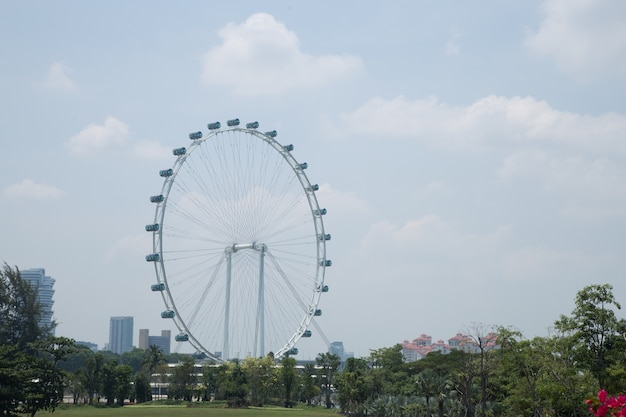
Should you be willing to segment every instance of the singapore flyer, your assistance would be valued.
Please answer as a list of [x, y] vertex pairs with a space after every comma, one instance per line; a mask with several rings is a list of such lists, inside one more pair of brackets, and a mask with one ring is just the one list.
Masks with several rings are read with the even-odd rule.
[[144, 228], [152, 234], [153, 246], [145, 260], [154, 263], [156, 280], [150, 289], [162, 295], [165, 307], [160, 316], [173, 320], [179, 332], [175, 337], [176, 341], [190, 343], [197, 351], [218, 362], [247, 357], [260, 357], [272, 353], [276, 359], [299, 352], [296, 345], [300, 338], [313, 336], [309, 327], [316, 316], [321, 316], [320, 296], [329, 289], [324, 282], [326, 268], [332, 265], [326, 254], [326, 245], [331, 236], [324, 229], [325, 208], [320, 207], [316, 195], [318, 185], [310, 182], [306, 174], [307, 163], [297, 161], [293, 155], [294, 146], [278, 143], [276, 131], [261, 132], [257, 121], [241, 125], [237, 118], [223, 125], [219, 122], [209, 123], [206, 131], [190, 133], [187, 146], [173, 149], [174, 163], [158, 172], [163, 179], [161, 191], [149, 197], [155, 208], [154, 220]]

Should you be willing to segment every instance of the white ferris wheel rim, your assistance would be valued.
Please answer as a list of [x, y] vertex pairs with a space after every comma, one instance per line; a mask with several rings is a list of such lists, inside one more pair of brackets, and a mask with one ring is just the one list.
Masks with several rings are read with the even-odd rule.
[[[195, 349], [218, 361], [245, 356], [262, 356], [271, 351], [277, 359], [298, 350], [294, 347], [300, 338], [310, 336], [309, 326], [314, 316], [322, 313], [318, 308], [321, 293], [326, 290], [324, 283], [325, 268], [331, 264], [326, 258], [326, 240], [331, 237], [325, 233], [322, 216], [326, 209], [320, 209], [315, 192], [318, 185], [311, 184], [305, 172], [307, 164], [298, 162], [291, 153], [292, 145], [283, 146], [275, 138], [276, 132], [260, 133], [256, 128], [231, 126], [224, 129], [212, 129], [205, 135], [196, 133], [189, 147], [175, 149], [176, 160], [171, 168], [160, 172], [164, 180], [155, 211], [153, 237], [153, 253], [156, 276], [166, 309], [161, 316], [173, 319], [182, 340], [189, 341]], [[252, 266], [256, 262], [257, 272]]]

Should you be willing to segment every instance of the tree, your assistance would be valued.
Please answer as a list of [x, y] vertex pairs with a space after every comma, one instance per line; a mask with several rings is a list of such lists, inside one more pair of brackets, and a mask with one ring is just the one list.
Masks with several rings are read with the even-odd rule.
[[110, 406], [114, 405], [115, 399], [117, 395], [117, 381], [115, 369], [117, 367], [117, 363], [114, 359], [105, 363], [102, 368], [102, 393], [106, 399], [106, 405]]
[[287, 408], [292, 408], [292, 403], [291, 401], [293, 389], [298, 377], [296, 369], [296, 359], [289, 357], [284, 357], [281, 362], [280, 375], [283, 386], [284, 392], [284, 406]]
[[135, 396], [137, 403], [142, 403], [150, 400], [151, 396], [151, 390], [150, 381], [147, 373], [143, 372], [137, 372], [134, 378], [134, 382]]
[[123, 407], [125, 399], [129, 398], [131, 391], [131, 387], [133, 371], [131, 365], [117, 365], [114, 370], [116, 386], [115, 389], [115, 396], [117, 399], [117, 404]]
[[302, 388], [300, 394], [300, 400], [308, 405], [312, 405], [312, 400], [317, 397], [320, 393], [320, 389], [315, 383], [315, 376], [316, 374], [315, 365], [311, 363], [306, 363], [303, 368], [301, 378], [302, 384]]
[[72, 351], [74, 343], [71, 339], [49, 337], [49, 328], [39, 328], [38, 322], [41, 315], [41, 308], [37, 300], [37, 292], [25, 281], [21, 279], [18, 268], [12, 269], [5, 263], [0, 273], [0, 341], [0, 415], [28, 414], [32, 417], [40, 410], [54, 411], [62, 398], [66, 376], [58, 364]]
[[89, 397], [88, 403], [93, 406], [94, 400], [94, 396], [99, 393], [102, 387], [103, 377], [104, 356], [100, 353], [97, 353], [87, 359], [86, 366], [83, 374], [84, 380], [84, 385]]
[[331, 389], [333, 383], [335, 374], [338, 369], [341, 362], [339, 356], [329, 353], [321, 353], [317, 356], [316, 361], [317, 365], [321, 367], [320, 374], [325, 395], [325, 400], [326, 408], [332, 408], [333, 405], [331, 400], [332, 388]]
[[268, 401], [271, 393], [276, 384], [276, 373], [275, 364], [273, 356], [269, 354], [262, 358], [258, 358], [248, 357], [243, 361], [242, 366], [244, 372], [247, 378], [247, 382], [250, 404], [257, 406], [261, 406]]
[[170, 379], [170, 386], [168, 392], [168, 397], [175, 399], [181, 399], [185, 401], [191, 401], [193, 396], [193, 389], [196, 383], [196, 377], [194, 369], [195, 367], [195, 361], [191, 356], [187, 356], [182, 363], [179, 363], [172, 371], [172, 375]]
[[[162, 351], [158, 346], [154, 345], [150, 345], [148, 349], [143, 352], [143, 356], [141, 360], [142, 367], [147, 374], [148, 382], [148, 388], [152, 379], [153, 375], [158, 368], [166, 362], [165, 356]], [[147, 399], [152, 399], [151, 391], [149, 391]], [[160, 384], [159, 386], [159, 398], [160, 396]]]
[[621, 309], [612, 292], [613, 287], [609, 284], [587, 286], [578, 292], [575, 299], [575, 307], [570, 316], [562, 316], [555, 324], [556, 329], [570, 335], [575, 345], [576, 356], [597, 379], [599, 389], [606, 389], [608, 380], [609, 370], [615, 363], [614, 357], [611, 352], [621, 340], [626, 331], [626, 320], [617, 318], [614, 309]]
[[0, 345], [14, 345], [23, 351], [27, 350], [28, 344], [45, 337], [47, 329], [41, 329], [38, 324], [42, 314], [41, 307], [37, 301], [37, 293], [28, 282], [21, 279], [18, 268], [12, 269], [6, 262], [0, 272], [0, 316], [2, 320], [0, 324]]
[[357, 416], [363, 415], [365, 408], [365, 403], [372, 393], [372, 374], [366, 359], [348, 358], [344, 369], [336, 375], [334, 383], [337, 391], [338, 400], [342, 413], [347, 414], [353, 414]]

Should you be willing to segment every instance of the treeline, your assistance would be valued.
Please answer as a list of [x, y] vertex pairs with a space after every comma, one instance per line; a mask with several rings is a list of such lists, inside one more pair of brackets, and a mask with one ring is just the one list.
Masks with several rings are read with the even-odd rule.
[[[75, 403], [122, 405], [127, 401], [142, 402], [160, 398], [184, 401], [220, 401], [231, 407], [274, 405], [291, 407], [296, 403], [336, 408], [346, 415], [381, 417], [479, 417], [496, 416], [562, 417], [590, 416], [585, 400], [594, 396], [601, 388], [613, 394], [626, 392], [626, 321], [616, 315], [620, 307], [609, 284], [588, 286], [578, 292], [572, 312], [557, 319], [549, 336], [527, 339], [511, 328], [475, 325], [469, 335], [475, 342], [472, 348], [454, 350], [447, 354], [435, 351], [415, 362], [405, 363], [401, 344], [371, 351], [368, 358], [349, 358], [343, 365], [335, 354], [320, 353], [315, 362], [297, 366], [295, 358], [287, 357], [277, 360], [270, 354], [262, 358], [249, 358], [217, 364], [197, 360], [190, 355], [179, 354], [165, 355], [155, 345], [144, 351], [137, 349], [120, 355], [109, 352], [94, 352], [66, 338], [49, 337], [50, 332], [37, 326], [40, 313], [35, 294], [19, 277], [19, 271], [5, 266], [0, 272], [0, 370], [0, 415], [34, 414], [40, 409], [53, 411], [65, 394], [71, 395]], [[492, 331], [497, 334], [496, 348], [493, 347]]]
[[[601, 388], [612, 394], [624, 393], [626, 389], [626, 321], [615, 314], [622, 306], [615, 300], [610, 284], [588, 286], [578, 292], [572, 313], [556, 319], [551, 336], [524, 339], [520, 333], [511, 329], [477, 325], [469, 331], [479, 350], [455, 350], [448, 354], [433, 351], [423, 359], [408, 364], [403, 361], [401, 345], [372, 351], [370, 358], [349, 359], [333, 382], [337, 403], [343, 413], [359, 416], [446, 416], [483, 417], [490, 416], [517, 417], [590, 416], [585, 400], [594, 397]], [[491, 331], [497, 332], [497, 349], [492, 349], [484, 342]]]

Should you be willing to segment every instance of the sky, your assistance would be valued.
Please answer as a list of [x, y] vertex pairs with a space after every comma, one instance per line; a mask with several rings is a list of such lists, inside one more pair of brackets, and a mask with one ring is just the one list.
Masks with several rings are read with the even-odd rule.
[[[345, 349], [359, 356], [426, 334], [444, 340], [478, 325], [513, 327], [529, 338], [548, 335], [555, 320], [573, 310], [575, 294], [587, 285], [611, 283], [618, 301], [626, 302], [626, 5], [622, 0], [438, 1], [341, 2], [257, 1], [221, 2], [187, 1], [83, 2], [63, 0], [4, 2], [0, 10], [0, 232], [0, 260], [21, 269], [41, 267], [56, 280], [54, 309], [58, 335], [105, 345], [111, 316], [134, 316], [136, 345], [139, 328], [176, 330], [160, 317], [164, 302], [149, 289], [156, 279], [153, 266], [144, 260], [153, 243], [144, 228], [155, 216], [148, 198], [162, 187], [158, 171], [173, 166], [172, 149], [188, 144], [188, 132], [206, 130], [206, 123], [236, 118], [259, 121], [262, 129], [278, 131], [277, 141], [294, 144], [294, 157], [308, 164], [308, 179], [320, 185], [317, 200], [328, 212], [324, 219], [325, 231], [333, 235], [326, 252], [333, 263], [324, 280], [331, 290], [321, 296], [318, 324], [328, 341], [343, 341]], [[302, 360], [326, 350], [322, 336], [298, 342]]]

